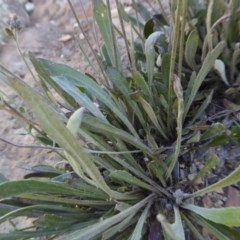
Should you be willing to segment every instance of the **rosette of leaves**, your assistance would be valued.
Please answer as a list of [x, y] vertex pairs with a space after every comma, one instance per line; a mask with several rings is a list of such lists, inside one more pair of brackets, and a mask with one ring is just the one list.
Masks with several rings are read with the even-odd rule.
[[[26, 216], [34, 219], [32, 227], [0, 235], [2, 239], [26, 238], [45, 236], [51, 239], [203, 239], [201, 232], [202, 227], [218, 239], [239, 239], [239, 232], [234, 228], [240, 226], [240, 207], [212, 208], [208, 209], [197, 205], [194, 199], [208, 193], [233, 184], [240, 180], [240, 166], [226, 177], [208, 186], [197, 189], [192, 186], [196, 180], [203, 176], [220, 161], [216, 154], [209, 155], [205, 165], [192, 181], [187, 181], [179, 175], [179, 164], [184, 156], [198, 149], [219, 145], [219, 138], [224, 136], [227, 141], [238, 138], [239, 132], [235, 125], [230, 130], [220, 122], [208, 123], [203, 116], [207, 113], [215, 97], [230, 91], [236, 81], [238, 59], [236, 30], [238, 26], [235, 22], [239, 17], [237, 0], [228, 5], [226, 1], [172, 1], [170, 17], [159, 15], [152, 17], [143, 5], [133, 2], [132, 6], [135, 11], [135, 16], [126, 14], [122, 5], [116, 0], [116, 4], [120, 19], [120, 28], [115, 27], [112, 21], [109, 0], [106, 7], [101, 0], [92, 0], [94, 16], [103, 40], [102, 52], [97, 54], [93, 51], [98, 66], [92, 66], [94, 70], [99, 69], [96, 75], [84, 74], [66, 65], [54, 63], [30, 54], [30, 59], [37, 73], [42, 90], [40, 94], [2, 66], [0, 77], [21, 96], [36, 118], [30, 124], [37, 132], [36, 138], [44, 144], [55, 144], [70, 167], [70, 171], [43, 166], [37, 166], [37, 173], [28, 175], [26, 180], [11, 181], [1, 177], [0, 191], [1, 201], [0, 208], [1, 214], [0, 223], [21, 216]], [[124, 39], [129, 62], [129, 66], [123, 66], [120, 60], [120, 51], [117, 45], [117, 33]], [[138, 42], [128, 39], [123, 20], [131, 24], [132, 36], [138, 36]], [[61, 97], [61, 105], [50, 95], [53, 88]], [[229, 60], [229, 51], [235, 54], [235, 60]], [[231, 80], [224, 77], [230, 71]], [[70, 7], [74, 8], [69, 0]], [[148, 23], [141, 22], [145, 19]]]

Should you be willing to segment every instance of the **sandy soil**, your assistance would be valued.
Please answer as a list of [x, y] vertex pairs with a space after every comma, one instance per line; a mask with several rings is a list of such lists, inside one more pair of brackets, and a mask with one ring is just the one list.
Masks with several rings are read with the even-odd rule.
[[[2, 27], [4, 26], [13, 12], [17, 14], [21, 20], [23, 28], [19, 35], [19, 41], [22, 51], [26, 53], [31, 50], [36, 56], [43, 57], [58, 62], [62, 62], [83, 71], [87, 71], [87, 66], [84, 62], [84, 59], [73, 40], [73, 36], [78, 33], [74, 19], [66, 0], [48, 0], [34, 1], [34, 11], [28, 15], [23, 4], [20, 4], [18, 0], [7, 0], [5, 1], [0, 1], [0, 15], [4, 16], [1, 23]], [[17, 147], [0, 140], [0, 173], [3, 173], [7, 178], [14, 179], [22, 178], [31, 168], [37, 164], [42, 164], [47, 163], [54, 164], [61, 159], [55, 154], [50, 154], [46, 151], [41, 149], [23, 148]], [[0, 138], [18, 145], [29, 145], [36, 144], [31, 136], [27, 135], [25, 129], [21, 127], [20, 123], [4, 110], [0, 110]], [[26, 82], [32, 85], [33, 81], [17, 51], [14, 42], [9, 40], [1, 41], [0, 50], [0, 63], [19, 76], [23, 77]], [[17, 95], [1, 82], [0, 90], [4, 96], [20, 108], [22, 104], [21, 100], [17, 99]], [[79, 1], [75, 1], [79, 4], [75, 4], [79, 19], [83, 21], [85, 17], [80, 8]], [[89, 1], [81, 1], [85, 7], [87, 16], [91, 18], [91, 14]], [[87, 34], [90, 29], [89, 24], [83, 24]], [[85, 45], [85, 39], [81, 42]]]

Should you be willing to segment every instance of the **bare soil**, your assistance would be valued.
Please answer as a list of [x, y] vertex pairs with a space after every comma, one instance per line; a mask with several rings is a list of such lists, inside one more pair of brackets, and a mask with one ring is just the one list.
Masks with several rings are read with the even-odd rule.
[[[3, 28], [13, 12], [18, 15], [22, 24], [22, 29], [19, 34], [19, 41], [22, 51], [26, 54], [30, 51], [39, 57], [43, 57], [52, 61], [65, 63], [73, 67], [83, 71], [88, 71], [87, 65], [74, 40], [74, 35], [78, 33], [75, 22], [66, 0], [48, 0], [34, 1], [34, 8], [33, 12], [29, 14], [24, 8], [24, 4], [20, 4], [18, 0], [7, 0], [0, 3], [0, 15], [4, 17], [1, 23]], [[21, 179], [34, 165], [48, 163], [53, 165], [61, 159], [55, 154], [51, 154], [46, 150], [34, 148], [16, 147], [2, 140], [5, 140], [14, 144], [24, 146], [36, 145], [32, 137], [26, 133], [26, 129], [22, 128], [20, 123], [5, 111], [0, 109], [0, 172], [4, 174], [7, 178], [14, 179]], [[29, 84], [34, 85], [33, 80], [17, 51], [16, 47], [13, 41], [5, 38], [0, 46], [0, 63], [17, 75], [23, 78]], [[5, 97], [19, 107], [23, 104], [17, 97], [15, 93], [10, 90], [7, 86], [1, 83], [0, 88], [1, 94], [7, 96]], [[91, 11], [90, 1], [82, 1], [87, 15], [91, 23]], [[75, 4], [79, 19], [82, 21], [86, 18], [80, 9], [79, 1], [75, 1], [79, 4]], [[90, 28], [86, 22], [84, 26], [87, 34]], [[81, 44], [86, 44], [84, 39]]]

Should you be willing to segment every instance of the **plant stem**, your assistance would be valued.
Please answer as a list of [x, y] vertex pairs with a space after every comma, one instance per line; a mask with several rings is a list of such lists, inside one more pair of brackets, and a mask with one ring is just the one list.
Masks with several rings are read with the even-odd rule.
[[123, 18], [120, 10], [120, 5], [118, 0], [115, 0], [117, 5], [117, 7], [119, 18], [120, 23], [122, 31], [124, 41], [126, 48], [129, 61], [131, 63], [130, 51], [128, 42], [126, 34], [125, 27], [123, 22]]
[[112, 19], [111, 10], [110, 1], [108, 0], [106, 0], [107, 6], [108, 16], [110, 25], [110, 29], [112, 41], [112, 50], [114, 51], [112, 51], [114, 55], [113, 57], [114, 63], [113, 63], [115, 67], [117, 67], [118, 70], [121, 70], [120, 64], [118, 60], [118, 56], [116, 42], [116, 38], [114, 30], [114, 27]]
[[173, 29], [172, 28], [171, 35], [171, 41], [172, 45], [171, 54], [171, 58], [169, 74], [168, 96], [168, 114], [167, 118], [168, 132], [171, 133], [172, 131], [172, 119], [173, 97], [173, 84], [174, 78], [175, 62], [177, 53], [177, 49], [179, 36], [179, 28], [181, 15], [181, 11], [182, 1], [184, 0], [178, 0], [177, 3], [176, 16], [174, 21], [172, 17], [172, 23], [171, 25]]
[[181, 15], [181, 26], [180, 41], [179, 54], [178, 71], [178, 76], [181, 80], [182, 65], [184, 53], [184, 45], [185, 41], [184, 37], [185, 37], [184, 33], [185, 29], [186, 16], [187, 4], [188, 0], [183, 0], [183, 3], [181, 11], [182, 12]]
[[37, 84], [38, 86], [39, 84], [39, 83], [32, 71], [27, 61], [26, 60], [24, 55], [21, 50], [19, 46], [18, 38], [17, 29], [14, 29], [14, 36], [13, 38], [15, 42], [17, 49], [19, 53], [19, 54], [24, 62], [24, 63], [26, 66], [32, 77]]
[[183, 92], [180, 79], [175, 75], [173, 87], [178, 100], [178, 108], [177, 127], [177, 137], [176, 146], [174, 154], [174, 156], [167, 171], [166, 176], [168, 178], [170, 177], [173, 170], [178, 159], [180, 152], [181, 148], [182, 136], [182, 125], [183, 121], [184, 107]]
[[73, 6], [71, 2], [71, 0], [67, 0], [71, 10], [78, 25], [78, 26], [84, 37], [85, 40], [86, 38], [86, 41], [93, 55], [97, 62], [101, 72], [106, 84], [108, 83], [108, 81], [104, 72], [104, 70], [98, 56], [97, 55], [92, 46], [92, 45], [89, 40], [83, 28], [82, 27], [80, 22], [77, 16]]

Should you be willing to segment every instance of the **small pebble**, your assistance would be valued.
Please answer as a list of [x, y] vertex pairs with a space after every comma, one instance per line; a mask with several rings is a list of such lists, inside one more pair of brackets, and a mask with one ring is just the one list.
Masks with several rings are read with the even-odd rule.
[[222, 207], [224, 203], [222, 200], [216, 200], [218, 201], [214, 204], [215, 206], [216, 207]]
[[80, 32], [79, 37], [81, 40], [85, 38], [82, 32], [81, 34]]
[[29, 2], [28, 1], [25, 5], [25, 9], [28, 13], [32, 13], [33, 12], [35, 7], [33, 3]]
[[59, 41], [64, 43], [69, 41], [72, 40], [72, 36], [70, 34], [66, 34], [64, 35], [63, 35], [58, 39]]
[[190, 168], [190, 173], [195, 173], [197, 170], [196, 166], [194, 165], [196, 164], [192, 164]]

